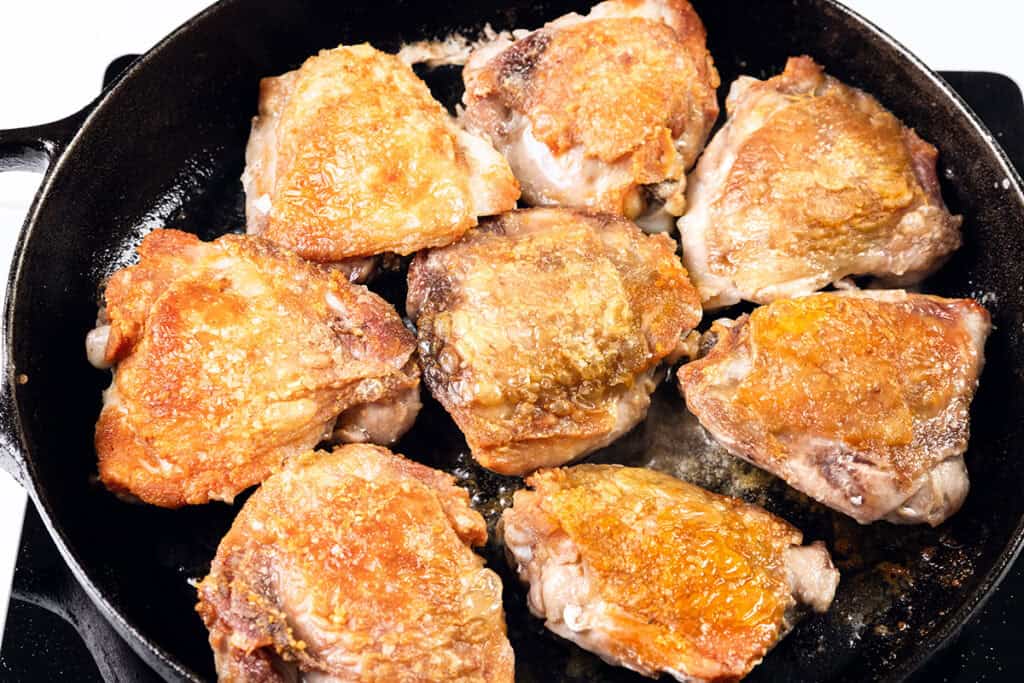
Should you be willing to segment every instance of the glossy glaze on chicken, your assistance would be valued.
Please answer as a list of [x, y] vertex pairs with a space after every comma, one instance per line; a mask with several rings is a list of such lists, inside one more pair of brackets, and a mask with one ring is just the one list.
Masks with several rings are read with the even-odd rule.
[[149, 234], [138, 247], [139, 263], [114, 273], [107, 284], [99, 328], [89, 335], [90, 355], [95, 364], [114, 368], [114, 379], [105, 393], [95, 439], [101, 480], [110, 490], [167, 508], [218, 500], [226, 501], [278, 470], [290, 456], [306, 451], [331, 436], [338, 425], [341, 440], [390, 443], [410, 427], [419, 408], [419, 369], [414, 357], [415, 341], [391, 305], [361, 286], [349, 284], [341, 273], [313, 265], [258, 238], [230, 234], [208, 244], [185, 232], [159, 230]]

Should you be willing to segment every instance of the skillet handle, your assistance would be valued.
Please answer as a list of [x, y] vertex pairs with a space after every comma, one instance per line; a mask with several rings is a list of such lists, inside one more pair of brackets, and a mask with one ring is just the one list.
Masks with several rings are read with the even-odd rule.
[[[54, 548], [37, 514], [30, 505], [23, 528], [23, 535], [31, 536], [32, 544], [23, 542], [18, 560], [18, 567], [34, 567], [37, 571], [25, 570], [15, 582], [11, 597], [47, 610], [65, 620], [76, 630], [92, 656], [103, 680], [109, 683], [143, 683], [157, 680], [157, 676], [138, 656], [99, 611]], [[49, 173], [53, 161], [59, 157], [96, 105], [95, 101], [71, 116], [43, 125], [0, 131], [0, 171], [25, 170]], [[22, 447], [14, 394], [18, 379], [16, 369], [3, 357], [4, 374], [0, 377], [0, 466], [9, 473], [23, 486], [27, 485], [28, 473]], [[104, 75], [103, 84], [106, 89], [139, 55], [125, 55], [111, 62]], [[5, 313], [0, 338], [0, 357], [11, 347], [8, 337], [9, 321]], [[52, 557], [41, 563], [22, 556], [28, 551], [49, 553]]]
[[[0, 130], [0, 171], [24, 170], [42, 172], [48, 169], [49, 165], [65, 148], [96, 105], [95, 100], [77, 112], [65, 118], [45, 124], [14, 129]], [[134, 54], [120, 56], [111, 62], [105, 70], [103, 81], [104, 90], [110, 86], [117, 77], [139, 56]]]
[[[94, 106], [91, 102], [87, 107], [65, 118], [47, 124], [0, 131], [0, 171], [48, 171], [52, 161], [56, 159], [70, 141]], [[0, 466], [20, 484], [25, 487], [27, 472], [20, 441], [18, 422], [14, 401], [17, 379], [17, 371], [5, 357], [3, 380], [0, 384]], [[8, 324], [4, 319], [1, 355], [10, 347], [7, 337]]]
[[[62, 119], [41, 125], [5, 130], [0, 130], [0, 172], [22, 170], [48, 173], [52, 162], [57, 159], [70, 142], [97, 103], [97, 99], [75, 113]], [[22, 485], [26, 483], [27, 472], [20, 442], [18, 422], [14, 401], [17, 379], [17, 374], [7, 358], [3, 358], [3, 375], [0, 379], [0, 467]], [[103, 81], [104, 90], [110, 86], [139, 55], [123, 55], [112, 61], [105, 70]], [[0, 337], [0, 357], [11, 346], [7, 337], [9, 327], [5, 316]]]
[[92, 657], [95, 665], [105, 683], [140, 683], [159, 680], [157, 675], [141, 661], [132, 649], [95, 607], [73, 576], [64, 568], [61, 585], [48, 594], [27, 592], [22, 590], [12, 591], [12, 598], [27, 602], [48, 611], [61, 618], [74, 628]]
[[44, 609], [61, 618], [74, 628], [90, 653], [104, 683], [159, 683], [160, 677], [140, 659], [103, 616], [74, 577], [51, 540], [37, 512], [30, 507], [26, 512], [12, 590], [12, 599]]
[[91, 104], [81, 110], [63, 119], [42, 125], [5, 130], [0, 130], [0, 172], [16, 170], [36, 171], [40, 172], [46, 170], [50, 163], [65, 147], [93, 107]]
[[[51, 161], [56, 159], [78, 129], [92, 108], [92, 104], [68, 117], [47, 124], [0, 131], [0, 171], [48, 171]], [[8, 358], [3, 357], [3, 375], [0, 384], [0, 466], [20, 484], [25, 487], [27, 474], [20, 439], [17, 415], [14, 403], [17, 374]], [[8, 324], [3, 320], [0, 357], [5, 356], [10, 346], [7, 337]]]
[[[91, 104], [64, 119], [41, 125], [0, 131], [0, 171], [25, 171], [48, 172], [51, 162], [59, 156], [93, 108]], [[3, 358], [3, 376], [0, 385], [0, 466], [20, 484], [25, 487], [27, 472], [20, 442], [18, 422], [14, 401], [18, 373], [7, 358]], [[11, 342], [7, 338], [8, 325], [6, 319], [3, 323], [0, 356], [5, 356]]]

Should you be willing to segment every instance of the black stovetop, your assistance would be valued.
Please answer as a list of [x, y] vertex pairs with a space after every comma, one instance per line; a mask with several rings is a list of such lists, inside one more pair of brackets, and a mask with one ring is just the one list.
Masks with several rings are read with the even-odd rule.
[[[160, 680], [108, 628], [74, 582], [34, 509], [30, 505], [26, 515], [0, 657], [0, 681], [73, 681], [81, 683], [124, 681], [147, 683]], [[1019, 681], [1024, 667], [1024, 559], [1020, 559], [977, 617], [963, 628], [958, 638], [911, 679], [916, 683], [950, 683]], [[1024, 169], [1024, 102], [1016, 85], [1003, 75], [977, 72], [949, 72], [942, 74], [983, 119], [1019, 169]], [[88, 632], [92, 653], [78, 633]], [[118, 670], [113, 672], [107, 662], [118, 661]]]

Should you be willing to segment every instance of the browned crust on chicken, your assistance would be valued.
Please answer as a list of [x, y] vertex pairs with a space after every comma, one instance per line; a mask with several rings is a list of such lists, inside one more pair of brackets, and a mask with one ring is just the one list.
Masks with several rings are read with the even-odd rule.
[[105, 315], [110, 327], [105, 352], [106, 362], [118, 365], [95, 431], [100, 477], [109, 488], [167, 508], [228, 499], [279, 469], [288, 457], [306, 450], [328, 436], [339, 413], [361, 404], [398, 400], [419, 385], [419, 369], [413, 356], [415, 341], [391, 306], [362, 287], [349, 284], [341, 273], [317, 267], [258, 238], [228, 235], [207, 244], [190, 234], [160, 229], [148, 235], [138, 248], [140, 263], [116, 272], [107, 283]]
[[727, 103], [730, 119], [709, 145], [689, 183], [688, 212], [680, 222], [686, 262], [708, 307], [726, 305], [742, 299], [766, 303], [782, 297], [809, 293], [850, 275], [872, 275], [905, 285], [921, 280], [960, 245], [960, 217], [952, 216], [943, 204], [936, 175], [937, 151], [869, 95], [829, 77], [810, 57], [790, 58], [783, 73], [763, 82], [743, 76], [733, 85]]
[[815, 546], [800, 548], [801, 532], [761, 509], [734, 498], [717, 495], [653, 470], [606, 465], [580, 465], [535, 473], [526, 481], [534, 490], [516, 492], [513, 506], [503, 514], [503, 535], [510, 560], [530, 587], [529, 602], [532, 612], [547, 620], [548, 627], [608, 660], [652, 677], [667, 672], [682, 681], [733, 681], [746, 675], [788, 629], [786, 614], [796, 604], [787, 555], [794, 548], [807, 552], [807, 563], [819, 563], [813, 569], [824, 573], [822, 585], [809, 590], [824, 609], [831, 601], [838, 576], [825, 551]]
[[[585, 201], [573, 204], [635, 218], [638, 187], [670, 180], [685, 182], [684, 173], [695, 161], [719, 112], [715, 92], [720, 80], [705, 45], [707, 37], [700, 19], [686, 0], [615, 0], [598, 4], [587, 18], [569, 14], [515, 42], [482, 65], [471, 58], [464, 74], [466, 85], [464, 122], [471, 129], [486, 133], [499, 149], [507, 132], [505, 120], [512, 114], [526, 117], [533, 137], [557, 156], [579, 147], [585, 157], [624, 170], [618, 177], [593, 189]], [[524, 188], [524, 197], [533, 204], [569, 204], [565, 199], [533, 183], [511, 155], [512, 166]], [[682, 211], [680, 190], [674, 213]]]
[[[785, 479], [791, 485], [864, 523], [885, 517], [916, 491], [934, 468], [966, 451], [969, 434], [969, 408], [984, 361], [983, 346], [990, 327], [988, 312], [972, 299], [949, 299], [892, 290], [819, 294], [774, 302], [727, 326], [717, 324], [711, 329], [719, 338], [706, 357], [683, 366], [677, 376], [689, 409], [729, 451]], [[959, 508], [963, 496], [939, 516], [924, 520], [936, 524]]]
[[513, 680], [513, 653], [505, 634], [500, 581], [468, 547], [486, 542], [485, 520], [469, 507], [468, 495], [450, 476], [373, 446], [346, 446], [329, 454], [312, 452], [293, 460], [283, 471], [267, 480], [245, 505], [219, 547], [209, 575], [199, 585], [199, 612], [209, 630], [220, 680], [285, 681], [288, 667], [324, 676], [323, 680], [368, 681], [445, 681], [484, 682]]
[[475, 224], [478, 213], [494, 214], [514, 207], [520, 190], [506, 162], [483, 141], [458, 130], [424, 83], [401, 60], [364, 44], [323, 51], [307, 60], [299, 70], [261, 81], [260, 111], [247, 150], [246, 190], [249, 231], [285, 246], [313, 261], [333, 262], [387, 252], [409, 254], [423, 248], [450, 243]]
[[514, 475], [565, 462], [604, 445], [643, 418], [654, 386], [653, 371], [701, 318], [696, 296], [667, 236], [645, 236], [634, 224], [616, 217], [558, 209], [537, 209], [508, 213], [475, 229], [454, 245], [418, 255], [410, 268], [407, 310], [417, 323], [421, 358], [428, 387], [460, 426], [478, 462], [497, 471]]

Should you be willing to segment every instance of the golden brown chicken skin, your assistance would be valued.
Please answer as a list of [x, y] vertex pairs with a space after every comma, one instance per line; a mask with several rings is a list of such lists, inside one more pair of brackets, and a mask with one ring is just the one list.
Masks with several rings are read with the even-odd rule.
[[407, 311], [417, 324], [420, 355], [427, 385], [463, 431], [475, 458], [484, 466], [504, 474], [522, 474], [542, 466], [560, 465], [611, 442], [643, 418], [656, 382], [655, 373], [662, 360], [676, 352], [684, 335], [698, 323], [701, 314], [696, 294], [674, 252], [674, 242], [665, 235], [649, 236], [625, 219], [561, 209], [534, 209], [509, 213], [485, 223], [451, 246], [419, 254], [410, 266]]
[[97, 365], [115, 368], [95, 432], [100, 477], [109, 489], [167, 508], [231, 498], [275, 472], [291, 456], [308, 450], [341, 426], [343, 440], [391, 442], [409, 427], [419, 407], [419, 370], [414, 358], [415, 341], [391, 306], [361, 286], [349, 284], [341, 273], [315, 266], [258, 238], [230, 234], [207, 244], [184, 232], [160, 230], [149, 233], [138, 248], [139, 264], [117, 271], [107, 284], [100, 326], [88, 336], [90, 358]]
[[351, 444], [328, 453], [310, 452], [295, 459], [281, 472], [268, 479], [245, 504], [218, 549], [209, 574], [199, 585], [199, 611], [209, 631], [219, 679], [238, 682], [307, 680], [322, 683], [368, 681], [497, 683], [513, 681], [513, 653], [506, 636], [499, 579], [470, 548], [486, 542], [484, 519], [470, 507], [466, 491], [456, 486], [453, 478], [378, 447]]
[[523, 188], [524, 199], [532, 204], [583, 207], [627, 216], [654, 230], [668, 230], [684, 206], [685, 173], [698, 157], [719, 110], [715, 93], [719, 79], [705, 45], [705, 31], [699, 18], [686, 0], [612, 0], [596, 5], [586, 17], [571, 13], [510, 44], [505, 38], [484, 46], [471, 56], [463, 72], [466, 85], [465, 110], [459, 120], [471, 130], [487, 136], [508, 159]]
[[825, 612], [833, 598], [839, 577], [822, 543], [801, 547], [801, 532], [763, 510], [736, 499], [713, 494], [657, 471], [609, 465], [581, 465], [535, 473], [526, 481], [533, 490], [516, 491], [513, 505], [502, 517], [502, 534], [509, 561], [529, 587], [528, 606], [552, 631], [611, 662], [653, 677], [666, 672], [681, 681], [735, 681], [747, 674], [791, 627], [799, 602]]
[[718, 341], [706, 357], [683, 366], [677, 375], [689, 409], [729, 451], [786, 480], [791, 486], [863, 523], [884, 519], [893, 522], [938, 524], [960, 508], [969, 487], [963, 456], [969, 438], [969, 410], [984, 360], [984, 343], [990, 328], [988, 312], [973, 300], [949, 299], [894, 290], [818, 294], [774, 303], [734, 322], [718, 323], [711, 329]]
[[459, 129], [410, 67], [395, 57], [364, 44], [327, 50], [307, 60], [300, 69], [261, 81], [259, 115], [254, 119], [244, 176], [248, 231], [290, 248], [311, 261], [336, 262], [388, 252], [406, 254], [453, 241], [477, 222], [477, 217], [513, 209], [520, 190], [505, 160], [485, 141]]
[[709, 144], [687, 186], [687, 212], [679, 222], [685, 261], [707, 309], [746, 300], [763, 303], [811, 292], [851, 275], [873, 275], [899, 287], [920, 281], [960, 245], [960, 217], [950, 215], [941, 198], [936, 172], [937, 150], [904, 125], [872, 97], [829, 76], [809, 57], [790, 58], [783, 73], [764, 82], [745, 76], [733, 83], [727, 103], [729, 120]]

